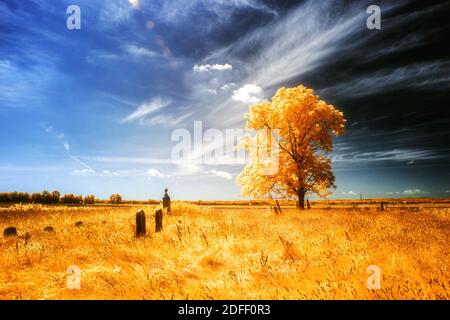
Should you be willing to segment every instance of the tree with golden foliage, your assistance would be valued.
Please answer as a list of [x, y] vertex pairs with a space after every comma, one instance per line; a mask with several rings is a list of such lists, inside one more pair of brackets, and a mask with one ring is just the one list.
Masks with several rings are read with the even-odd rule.
[[327, 156], [332, 151], [333, 145], [333, 137], [343, 134], [346, 121], [342, 112], [327, 103], [314, 94], [313, 90], [301, 85], [293, 88], [279, 88], [271, 101], [265, 101], [252, 105], [249, 112], [246, 116], [246, 130], [258, 132], [255, 137], [246, 136], [241, 145], [248, 150], [255, 147], [259, 149], [268, 147], [262, 145], [259, 132], [267, 132], [270, 136], [269, 140], [276, 144], [278, 163], [278, 170], [272, 174], [267, 174], [267, 163], [262, 161], [250, 153], [250, 162], [236, 179], [241, 188], [243, 196], [248, 196], [258, 198], [267, 198], [280, 197], [297, 199], [297, 207], [304, 210], [305, 196], [316, 194], [323, 197], [329, 194], [329, 188], [336, 186], [331, 161]]

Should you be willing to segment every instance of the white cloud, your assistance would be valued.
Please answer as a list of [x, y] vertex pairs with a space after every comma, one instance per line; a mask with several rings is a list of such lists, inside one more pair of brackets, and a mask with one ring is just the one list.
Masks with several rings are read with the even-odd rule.
[[139, 106], [136, 110], [122, 120], [122, 122], [131, 122], [142, 118], [161, 109], [166, 107], [171, 103], [169, 100], [165, 100], [159, 97], [157, 97], [151, 101], [143, 104]]
[[66, 151], [69, 151], [70, 149], [70, 145], [68, 143], [64, 143], [63, 145]]
[[195, 73], [196, 72], [202, 72], [219, 71], [223, 71], [232, 70], [232, 65], [228, 64], [206, 64], [204, 65], [194, 65], [193, 69]]
[[161, 178], [166, 176], [160, 172], [156, 169], [154, 168], [152, 168], [147, 171], [147, 175], [151, 177], [157, 177]]
[[142, 57], [146, 57], [151, 58], [159, 56], [160, 55], [156, 52], [143, 47], [139, 47], [135, 45], [125, 45], [123, 48], [126, 52], [132, 55]]
[[220, 171], [212, 169], [212, 170], [207, 171], [206, 173], [209, 174], [216, 176], [217, 176], [224, 179], [230, 180], [234, 177], [229, 173], [224, 171]]
[[226, 91], [236, 86], [237, 85], [233, 82], [229, 83], [228, 83], [221, 86], [220, 88], [222, 91]]
[[252, 84], [247, 84], [242, 87], [238, 89], [233, 91], [233, 94], [232, 99], [236, 101], [242, 102], [246, 104], [251, 104], [256, 103], [262, 100], [261, 95], [262, 97], [262, 90], [259, 86]]
[[78, 169], [72, 171], [72, 174], [77, 175], [88, 175], [97, 173], [94, 171], [96, 170], [90, 169], [84, 168], [86, 169], [82, 169], [78, 170]]
[[423, 191], [419, 189], [409, 189], [404, 191], [401, 193], [408, 195], [422, 194], [426, 194], [430, 192]]

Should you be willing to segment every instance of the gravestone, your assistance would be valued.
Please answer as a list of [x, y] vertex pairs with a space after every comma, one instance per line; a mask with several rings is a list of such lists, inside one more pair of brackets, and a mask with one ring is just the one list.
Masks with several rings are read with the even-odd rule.
[[5, 229], [4, 230], [4, 236], [7, 237], [12, 236], [16, 236], [17, 234], [17, 229], [14, 227], [9, 227]]
[[51, 233], [55, 232], [54, 231], [54, 228], [52, 226], [48, 226], [44, 228], [44, 232]]
[[145, 214], [143, 210], [138, 210], [136, 214], [136, 237], [142, 237], [146, 235], [146, 221]]
[[83, 222], [81, 221], [77, 221], [75, 224], [76, 227], [80, 227], [83, 226]]
[[155, 213], [155, 231], [156, 233], [162, 231], [163, 227], [163, 211], [160, 209], [158, 209]]
[[162, 199], [163, 204], [163, 208], [167, 210], [168, 214], [169, 213], [171, 212], [171, 208], [170, 197], [168, 194], [168, 190], [169, 189], [165, 188], [165, 193]]

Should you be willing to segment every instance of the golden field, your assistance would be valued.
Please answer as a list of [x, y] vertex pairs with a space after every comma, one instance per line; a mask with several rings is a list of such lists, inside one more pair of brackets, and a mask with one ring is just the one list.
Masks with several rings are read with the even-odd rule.
[[[396, 208], [386, 211], [371, 209], [352, 210], [348, 209], [335, 210], [315, 209], [302, 212], [285, 208], [282, 215], [276, 215], [266, 206], [242, 208], [213, 208], [178, 202], [173, 204], [172, 214], [164, 216], [164, 231], [155, 235], [153, 214], [158, 206], [82, 206], [76, 207], [28, 205], [0, 209], [0, 231], [12, 225], [18, 229], [18, 236], [0, 238], [0, 299], [450, 299], [449, 243], [450, 221], [448, 208], [422, 208], [415, 213]], [[147, 237], [138, 239], [134, 238], [135, 214], [138, 208], [144, 209], [147, 219]], [[368, 276], [367, 269], [371, 264], [381, 267], [381, 289], [369, 290], [366, 284]], [[66, 284], [67, 268], [73, 264], [81, 269], [81, 289], [69, 289]], [[52, 234], [42, 231], [47, 225], [56, 229]], [[83, 221], [81, 228], [74, 225], [77, 221]]]

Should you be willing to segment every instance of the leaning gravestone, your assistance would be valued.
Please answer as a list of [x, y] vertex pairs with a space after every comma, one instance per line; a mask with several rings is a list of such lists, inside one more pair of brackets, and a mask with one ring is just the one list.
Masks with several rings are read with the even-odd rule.
[[155, 231], [156, 233], [162, 231], [163, 227], [163, 211], [160, 209], [158, 209], [155, 213]]
[[136, 214], [136, 237], [141, 237], [146, 235], [146, 221], [145, 214], [143, 210], [138, 210]]
[[163, 204], [163, 208], [167, 210], [167, 213], [169, 213], [171, 212], [171, 208], [170, 197], [168, 194], [168, 190], [169, 189], [165, 188], [165, 193], [162, 199]]

